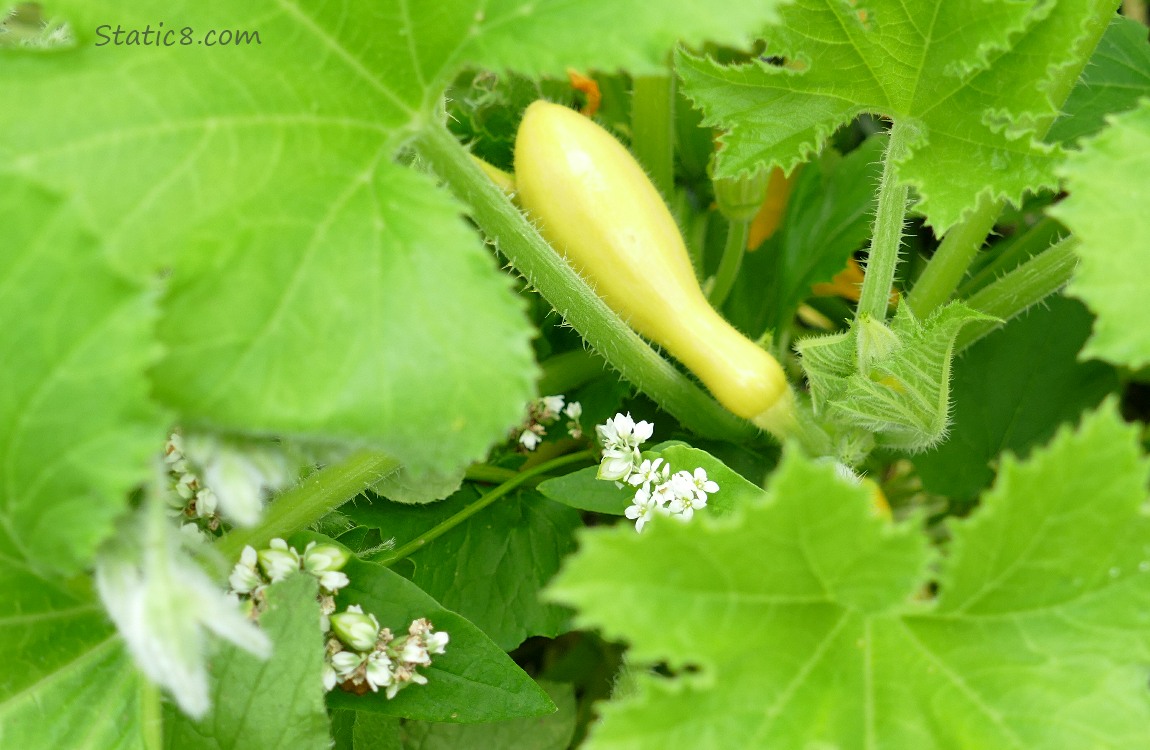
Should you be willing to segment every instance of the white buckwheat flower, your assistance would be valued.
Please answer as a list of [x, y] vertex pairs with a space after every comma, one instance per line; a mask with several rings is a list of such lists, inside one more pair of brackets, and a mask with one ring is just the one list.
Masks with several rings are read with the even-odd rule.
[[671, 489], [672, 497], [667, 507], [671, 513], [678, 516], [684, 521], [690, 520], [695, 510], [700, 509], [706, 506], [707, 497], [706, 493], [697, 490], [692, 475], [688, 472], [682, 471], [675, 474], [669, 483]]
[[334, 593], [349, 584], [349, 578], [341, 570], [350, 558], [350, 554], [345, 550], [337, 546], [328, 544], [320, 545], [313, 541], [308, 544], [302, 556], [303, 568], [316, 577], [322, 588], [329, 592]]
[[653, 424], [645, 421], [635, 422], [629, 414], [618, 413], [604, 424], [596, 426], [596, 430], [605, 451], [615, 449], [636, 449], [653, 435]]
[[567, 416], [568, 420], [566, 426], [569, 435], [574, 439], [580, 439], [583, 435], [583, 429], [580, 421], [582, 414], [582, 407], [579, 401], [569, 402], [563, 413]]
[[637, 487], [642, 486], [644, 490], [650, 491], [651, 484], [660, 484], [668, 480], [670, 473], [670, 468], [669, 464], [664, 463], [662, 458], [657, 458], [653, 460], [643, 460], [640, 466], [626, 481], [631, 485]]
[[640, 464], [641, 458], [639, 446], [653, 435], [653, 424], [643, 421], [636, 423], [629, 414], [617, 413], [614, 417], [602, 425], [596, 425], [596, 431], [603, 448], [603, 457], [597, 477], [605, 480], [626, 481]]
[[331, 665], [340, 682], [346, 680], [352, 677], [356, 671], [364, 661], [364, 657], [360, 654], [353, 651], [341, 651], [331, 656]]
[[659, 509], [667, 508], [677, 497], [680, 485], [674, 481], [674, 475], [659, 484], [650, 492]]
[[265, 446], [231, 444], [221, 438], [206, 434], [187, 434], [182, 436], [182, 448], [188, 459], [201, 470], [200, 477], [205, 485], [213, 490], [221, 514], [240, 526], [250, 526], [258, 522], [262, 512], [264, 490], [277, 490], [293, 481], [291, 468], [283, 455], [275, 449]]
[[446, 647], [449, 641], [449, 633], [441, 631], [439, 632], [429, 632], [425, 637], [425, 642], [428, 653], [433, 655], [444, 654], [446, 651]]
[[625, 510], [625, 517], [635, 521], [636, 532], [640, 532], [653, 516], [655, 512], [659, 509], [659, 505], [649, 492], [643, 489], [638, 489], [635, 494], [632, 505]]
[[535, 431], [529, 428], [524, 430], [517, 441], [528, 451], [533, 451], [542, 440], [541, 436]]
[[545, 420], [552, 420], [558, 417], [564, 410], [565, 398], [562, 394], [553, 396], [544, 396], [539, 399], [543, 407], [543, 413], [540, 417]]
[[244, 547], [240, 560], [235, 566], [228, 579], [231, 590], [239, 594], [249, 594], [266, 583], [257, 570], [258, 557], [255, 549], [249, 545]]
[[417, 636], [410, 636], [406, 641], [400, 654], [400, 660], [409, 664], [416, 664], [426, 666], [431, 664], [431, 658], [422, 638]]
[[261, 550], [257, 554], [260, 566], [272, 583], [279, 582], [292, 573], [300, 569], [300, 560], [298, 552], [293, 548], [288, 546], [285, 540], [278, 538], [270, 540], [268, 549]]
[[322, 681], [325, 691], [329, 692], [334, 689], [338, 681], [338, 675], [332, 664], [325, 660], [322, 671]]
[[218, 509], [218, 498], [210, 487], [203, 487], [196, 492], [195, 497], [195, 503], [196, 515], [201, 518], [208, 518], [216, 514]]
[[701, 499], [705, 501], [707, 495], [715, 493], [719, 491], [719, 485], [712, 480], [709, 480], [705, 468], [699, 467], [694, 470], [694, 474], [690, 478], [697, 494]]
[[[385, 652], [375, 651], [368, 656], [366, 664], [365, 676], [368, 684], [374, 693], [381, 687], [390, 687], [393, 682], [394, 665], [389, 657]], [[394, 696], [393, 692], [389, 697]]]

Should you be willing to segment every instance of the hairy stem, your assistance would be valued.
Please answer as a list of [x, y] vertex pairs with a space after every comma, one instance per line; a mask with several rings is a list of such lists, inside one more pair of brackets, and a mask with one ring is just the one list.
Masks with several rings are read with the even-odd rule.
[[964, 326], [956, 341], [956, 352], [961, 351], [1030, 307], [1060, 290], [1070, 279], [1077, 264], [1075, 248], [1078, 243], [1075, 237], [1069, 237], [1059, 242], [1046, 251], [1032, 258], [1001, 278], [985, 287], [967, 300], [967, 304], [975, 309], [998, 318], [1002, 322], [976, 322]]
[[562, 456], [540, 464], [528, 470], [516, 473], [514, 477], [510, 478], [458, 512], [410, 542], [393, 551], [385, 550], [370, 557], [372, 561], [388, 565], [403, 559], [416, 552], [434, 540], [493, 503], [536, 477], [572, 464], [592, 461], [595, 455], [588, 450]]
[[674, 194], [674, 175], [673, 166], [674, 144], [674, 109], [675, 79], [669, 74], [635, 77], [633, 84], [633, 92], [631, 106], [632, 150], [640, 163], [645, 167], [653, 183], [668, 202]]
[[315, 472], [296, 487], [281, 494], [269, 507], [260, 524], [253, 528], [235, 528], [216, 543], [216, 547], [227, 560], [237, 559], [245, 546], [264, 547], [273, 537], [285, 538], [306, 528], [320, 518], [339, 507], [388, 475], [399, 469], [400, 463], [389, 455], [368, 451], [359, 451], [344, 460]]
[[[1006, 201], [986, 201], [962, 222], [951, 229], [919, 278], [907, 299], [911, 309], [921, 320], [949, 300], [961, 282], [967, 270], [992, 229]], [[1087, 28], [1078, 48], [1068, 55], [1074, 62], [1060, 68], [1054, 80], [1050, 81], [1049, 96], [1051, 101], [1058, 109], [1063, 105], [1082, 73], [1092, 53], [1101, 39], [1112, 17], [1112, 12], [1094, 13], [1086, 22]], [[1056, 117], [1049, 116], [1035, 127], [1035, 137], [1042, 140], [1053, 124]]]
[[754, 436], [756, 428], [727, 411], [650, 347], [615, 314], [547, 243], [532, 224], [483, 173], [443, 124], [435, 123], [423, 131], [416, 144], [420, 154], [432, 168], [471, 209], [472, 217], [499, 249], [567, 322], [627, 380], [644, 392], [691, 430], [703, 436], [742, 440]]
[[1007, 244], [1000, 254], [975, 273], [960, 286], [957, 293], [960, 298], [967, 298], [1032, 257], [1045, 251], [1068, 234], [1067, 230], [1056, 220], [1050, 217], [1043, 217], [1041, 220]]
[[750, 225], [750, 221], [730, 220], [728, 224], [728, 231], [723, 253], [709, 297], [712, 306], [717, 310], [721, 309], [734, 285], [745, 254]]
[[891, 289], [898, 261], [904, 226], [909, 188], [907, 184], [897, 182], [894, 176], [894, 163], [905, 153], [908, 137], [905, 126], [896, 121], [891, 129], [884, 159], [884, 168], [879, 188], [876, 214], [864, 281], [857, 310], [856, 320], [865, 314], [880, 321], [885, 319]]

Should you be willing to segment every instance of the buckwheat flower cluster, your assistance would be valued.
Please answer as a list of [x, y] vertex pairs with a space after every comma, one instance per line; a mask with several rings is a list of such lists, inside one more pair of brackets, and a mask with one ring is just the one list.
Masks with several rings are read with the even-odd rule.
[[334, 595], [349, 583], [348, 577], [342, 570], [350, 557], [347, 551], [335, 545], [317, 545], [314, 541], [309, 543], [302, 554], [281, 539], [272, 539], [267, 548], [258, 551], [249, 545], [243, 549], [240, 560], [234, 567], [229, 577], [229, 593], [248, 604], [250, 617], [258, 617], [265, 603], [264, 592], [267, 586], [282, 580], [291, 574], [301, 570], [316, 578], [320, 588], [319, 598], [323, 630], [329, 630], [329, 618], [335, 611]]
[[383, 689], [389, 699], [409, 684], [426, 684], [427, 678], [417, 670], [432, 663], [431, 656], [444, 653], [450, 636], [445, 632], [435, 632], [428, 620], [420, 618], [412, 622], [406, 635], [397, 637], [387, 628], [382, 628], [374, 615], [353, 604], [337, 614], [334, 595], [350, 583], [342, 569], [350, 558], [348, 551], [335, 545], [318, 545], [312, 541], [301, 553], [281, 539], [273, 539], [267, 548], [258, 551], [250, 546], [245, 547], [229, 578], [229, 594], [247, 605], [249, 617], [256, 619], [267, 604], [264, 592], [269, 585], [300, 571], [315, 576], [320, 586], [321, 628], [325, 635], [325, 654], [322, 680], [328, 692], [338, 685], [349, 692], [362, 693]]
[[193, 521], [207, 530], [215, 531], [219, 528], [221, 521], [218, 511], [218, 500], [213, 491], [204, 485], [198, 474], [192, 467], [184, 451], [183, 436], [178, 432], [173, 432], [166, 443], [164, 450], [164, 462], [168, 471], [172, 492], [168, 497], [168, 504], [173, 514]]
[[625, 511], [625, 516], [634, 521], [639, 532], [656, 514], [675, 517], [683, 521], [691, 520], [696, 510], [706, 507], [708, 496], [719, 491], [719, 485], [708, 477], [705, 469], [699, 466], [692, 471], [676, 471], [660, 457], [643, 460], [639, 447], [653, 435], [653, 424], [643, 421], [636, 423], [629, 414], [617, 414], [614, 418], [596, 428], [603, 450], [602, 459], [597, 476], [601, 479], [614, 481], [620, 487], [627, 485], [636, 488], [631, 505]]
[[384, 689], [387, 698], [391, 699], [401, 690], [411, 684], [426, 684], [428, 679], [417, 670], [432, 663], [431, 655], [444, 654], [450, 637], [446, 632], [436, 632], [428, 620], [420, 618], [412, 622], [406, 635], [396, 637], [389, 628], [382, 628], [373, 614], [363, 612], [361, 607], [353, 605], [343, 612], [332, 616], [330, 631], [327, 637], [323, 678], [325, 688], [329, 691], [339, 685], [345, 690], [359, 694]]
[[565, 404], [565, 397], [561, 395], [539, 397], [530, 403], [527, 422], [518, 431], [518, 443], [528, 451], [534, 451], [547, 433], [547, 429], [563, 417], [567, 419], [565, 426], [567, 433], [574, 439], [580, 438], [583, 433], [581, 424], [582, 408], [580, 403], [576, 401]]
[[698, 467], [692, 473], [686, 470], [671, 473], [671, 468], [660, 457], [653, 460], [645, 460], [637, 471], [629, 477], [628, 483], [638, 488], [635, 493], [632, 505], [625, 510], [625, 517], [636, 521], [636, 531], [642, 531], [643, 526], [657, 513], [687, 521], [691, 519], [695, 511], [706, 506], [709, 495], [719, 491], [718, 483], [708, 479], [705, 469]]
[[645, 421], [635, 422], [629, 413], [616, 415], [604, 424], [596, 426], [596, 432], [602, 447], [602, 459], [597, 476], [600, 479], [624, 482], [639, 468], [642, 459], [639, 447], [653, 435], [653, 424]]
[[176, 515], [182, 515], [209, 531], [218, 530], [222, 518], [242, 526], [253, 526], [262, 514], [264, 493], [281, 489], [293, 480], [293, 473], [283, 454], [273, 446], [257, 444], [234, 444], [214, 436], [197, 434], [186, 435], [177, 431], [171, 434], [164, 448], [164, 461], [168, 468], [173, 492], [169, 504]]

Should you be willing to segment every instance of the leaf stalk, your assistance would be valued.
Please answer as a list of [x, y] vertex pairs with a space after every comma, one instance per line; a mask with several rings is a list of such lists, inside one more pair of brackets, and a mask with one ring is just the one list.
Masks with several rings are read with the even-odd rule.
[[907, 126], [895, 120], [891, 128], [884, 158], [884, 166], [879, 188], [872, 241], [868, 255], [864, 280], [855, 320], [861, 319], [864, 315], [879, 321], [885, 319], [903, 235], [910, 186], [897, 180], [894, 173], [896, 161], [906, 153], [909, 137]]

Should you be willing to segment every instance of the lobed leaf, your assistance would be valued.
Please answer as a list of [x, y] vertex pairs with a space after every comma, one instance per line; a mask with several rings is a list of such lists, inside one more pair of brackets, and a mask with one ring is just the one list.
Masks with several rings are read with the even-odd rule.
[[1026, 192], [1053, 186], [1058, 151], [1040, 141], [1076, 76], [1114, 12], [1111, 0], [1033, 2], [976, 0], [874, 0], [864, 4], [806, 0], [782, 9], [783, 25], [766, 33], [767, 54], [785, 59], [783, 66], [759, 61], [729, 68], [690, 54], [680, 54], [676, 62], [688, 96], [705, 111], [704, 123], [728, 130], [716, 162], [716, 176], [733, 176], [765, 166], [781, 166], [788, 171], [820, 149], [834, 129], [863, 113], [881, 114], [905, 123], [916, 135], [910, 154], [897, 163], [897, 178], [915, 187], [921, 200], [918, 207], [940, 235], [982, 201], [1001, 198], [1018, 202]]
[[[186, 423], [231, 431], [370, 445], [399, 457], [415, 471], [450, 471], [482, 455], [518, 417], [534, 386], [529, 326], [508, 281], [461, 217], [462, 208], [428, 178], [391, 163], [396, 150], [432, 115], [454, 64], [442, 45], [460, 43], [443, 30], [409, 45], [409, 38], [437, 16], [431, 9], [404, 20], [400, 3], [359, 7], [353, 15], [339, 4], [144, 2], [131, 4], [78, 0], [60, 3], [78, 38], [78, 48], [63, 53], [5, 56], [0, 85], [21, 107], [0, 112], [0, 162], [75, 197], [76, 205], [124, 274], [143, 279], [161, 271], [172, 278], [159, 329], [167, 353], [154, 371], [155, 393]], [[194, 40], [211, 28], [258, 31], [261, 43], [244, 46], [97, 46], [101, 24], [139, 30], [163, 20], [191, 28]]]
[[460, 56], [478, 66], [500, 70], [510, 69], [530, 75], [565, 75], [568, 66], [605, 70], [625, 69], [634, 74], [665, 74], [667, 53], [679, 42], [696, 45], [706, 42], [743, 46], [752, 41], [755, 31], [779, 20], [779, 10], [792, 0], [763, 0], [753, 3], [732, 3], [721, 13], [691, 0], [671, 0], [656, 5], [640, 0], [618, 0], [609, 4], [590, 0], [495, 0], [491, 2], [472, 1], [454, 3], [455, 16], [463, 21], [467, 32]]
[[156, 312], [156, 292], [118, 276], [105, 263], [102, 244], [83, 226], [68, 202], [19, 178], [0, 177], [0, 216], [4, 216], [5, 242], [0, 258], [0, 448], [0, 559], [14, 563], [20, 560], [36, 569], [75, 572], [89, 563], [98, 544], [111, 533], [114, 520], [126, 506], [127, 493], [149, 476], [149, 459], [160, 454], [165, 431], [163, 415], [150, 398], [144, 371], [159, 355], [153, 336]]
[[1082, 150], [1071, 155], [1060, 171], [1071, 194], [1069, 198], [1048, 210], [1082, 241], [1077, 250], [1081, 260], [1067, 292], [1085, 302], [1096, 316], [1094, 331], [1080, 355], [1138, 369], [1150, 363], [1150, 328], [1137, 322], [1145, 319], [1145, 300], [1150, 298], [1150, 229], [1150, 214], [1143, 209], [1150, 196], [1150, 101], [1143, 101], [1135, 110], [1112, 118], [1107, 128], [1082, 145]]
[[[943, 561], [938, 598], [927, 595], [928, 542], [913, 522], [893, 526], [868, 512], [866, 490], [837, 480], [830, 469], [788, 452], [772, 482], [768, 499], [721, 523], [655, 524], [641, 537], [619, 529], [593, 529], [550, 589], [555, 599], [578, 608], [578, 623], [630, 643], [637, 691], [606, 704], [588, 745], [595, 748], [724, 748], [734, 736], [748, 747], [933, 748], [1130, 748], [1150, 743], [1150, 701], [1145, 664], [1150, 653], [1150, 525], [1142, 508], [1150, 464], [1138, 449], [1137, 436], [1110, 404], [1023, 461], [1005, 459], [998, 483], [973, 518], [956, 524], [953, 554]], [[658, 662], [664, 676], [640, 668]], [[630, 603], [624, 612], [614, 605], [621, 597]]]

